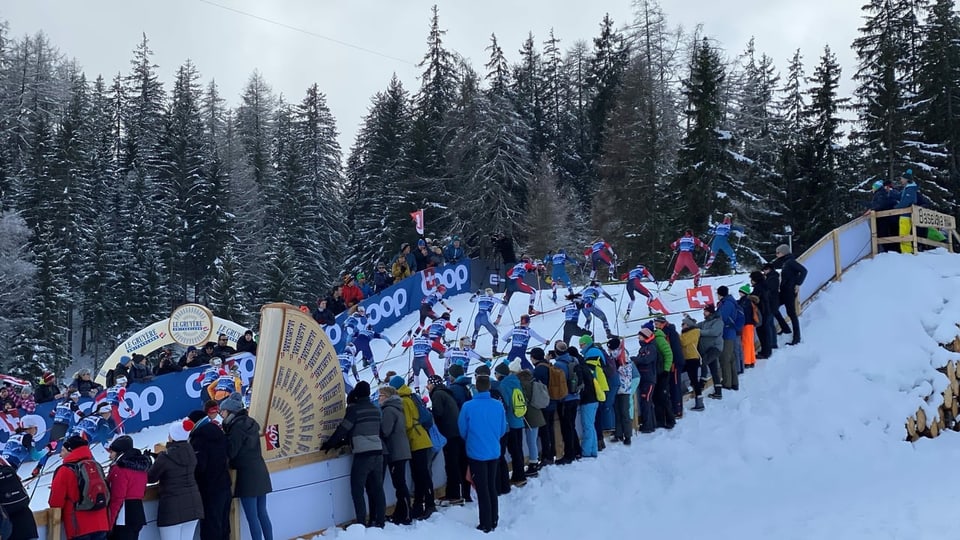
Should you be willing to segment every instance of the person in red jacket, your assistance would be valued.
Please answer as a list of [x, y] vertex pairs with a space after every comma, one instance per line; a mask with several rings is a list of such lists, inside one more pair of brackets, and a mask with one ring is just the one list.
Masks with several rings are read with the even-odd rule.
[[142, 500], [144, 496], [147, 482], [147, 471], [151, 464], [150, 458], [134, 447], [134, 440], [129, 435], [122, 435], [115, 438], [108, 448], [111, 464], [107, 479], [110, 491], [110, 498], [108, 506], [108, 515], [112, 529], [110, 535], [110, 540], [137, 540], [140, 530], [146, 522]]
[[[98, 510], [82, 511], [76, 510], [75, 506], [81, 499], [76, 473], [68, 466], [60, 466], [53, 475], [48, 503], [51, 508], [60, 508], [62, 512], [62, 520], [67, 540], [105, 540], [110, 527], [107, 507]], [[84, 439], [78, 436], [70, 436], [61, 447], [61, 456], [64, 464], [76, 463], [93, 458], [87, 443]]]
[[343, 300], [347, 308], [350, 308], [356, 305], [364, 299], [363, 291], [356, 285], [353, 275], [347, 274], [343, 276], [343, 285], [342, 290]]

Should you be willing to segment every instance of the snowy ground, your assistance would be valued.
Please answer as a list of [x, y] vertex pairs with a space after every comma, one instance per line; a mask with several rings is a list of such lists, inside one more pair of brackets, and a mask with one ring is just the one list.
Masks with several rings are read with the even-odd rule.
[[[525, 487], [501, 498], [497, 538], [609, 538], [636, 535], [665, 538], [694, 535], [716, 538], [947, 538], [955, 535], [955, 500], [960, 471], [956, 466], [960, 435], [949, 431], [936, 440], [922, 439], [915, 444], [905, 442], [904, 420], [919, 406], [932, 387], [942, 389], [945, 378], [934, 370], [948, 358], [959, 358], [936, 345], [953, 338], [960, 316], [960, 257], [941, 253], [929, 253], [914, 257], [887, 255], [860, 264], [827, 290], [804, 312], [804, 344], [780, 350], [741, 379], [741, 392], [727, 392], [722, 402], [709, 401], [705, 413], [688, 413], [675, 430], [638, 438], [630, 448], [612, 445], [595, 460], [585, 460], [566, 467], [549, 467]], [[328, 538], [479, 537], [475, 505], [445, 510], [411, 527], [365, 530], [358, 526], [327, 532]], [[538, 331], [554, 330], [550, 317], [533, 323]]]
[[[934, 370], [951, 358], [960, 359], [937, 345], [955, 337], [960, 316], [960, 257], [938, 252], [911, 257], [887, 254], [859, 264], [815, 299], [802, 316], [804, 343], [795, 347], [783, 347], [741, 378], [740, 392], [725, 392], [723, 402], [708, 400], [705, 413], [688, 412], [674, 430], [636, 437], [631, 448], [610, 444], [597, 460], [586, 460], [564, 467], [549, 467], [525, 486], [500, 499], [498, 538], [580, 539], [637, 535], [672, 538], [693, 534], [715, 539], [790, 538], [947, 538], [955, 535], [955, 492], [960, 476], [955, 460], [960, 450], [960, 434], [948, 431], [935, 440], [923, 439], [914, 444], [905, 442], [904, 422], [931, 392], [944, 389], [946, 378]], [[476, 505], [445, 509], [428, 520], [408, 527], [329, 529], [324, 538], [478, 537]], [[633, 337], [643, 320], [625, 324], [621, 317], [627, 303], [621, 287], [609, 287], [618, 302], [600, 301], [616, 334]], [[406, 373], [410, 356], [375, 340], [373, 347], [378, 358], [393, 355], [379, 370]], [[548, 338], [563, 324], [558, 311], [534, 318], [531, 327]], [[661, 296], [670, 311], [687, 310], [684, 281]], [[166, 439], [165, 426], [133, 435], [140, 448]], [[465, 294], [447, 301], [467, 324], [473, 306]], [[417, 322], [414, 314], [385, 332], [396, 342]], [[735, 292], [746, 276], [706, 278], [714, 288], [724, 283]], [[515, 295], [510, 309], [516, 318], [526, 308], [527, 296]], [[485, 357], [490, 353], [490, 336], [481, 335], [477, 348]], [[296, 519], [271, 506], [273, 520]], [[632, 315], [644, 315], [645, 307], [639, 299]], [[511, 328], [509, 313], [504, 315], [503, 333]], [[542, 310], [555, 308], [545, 293]], [[628, 350], [636, 351], [636, 339], [627, 340]], [[469, 334], [467, 326], [447, 337]]]

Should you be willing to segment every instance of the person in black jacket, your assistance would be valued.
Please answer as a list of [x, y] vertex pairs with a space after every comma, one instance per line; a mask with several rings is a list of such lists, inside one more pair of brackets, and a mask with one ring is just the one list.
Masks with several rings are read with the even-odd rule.
[[53, 401], [59, 397], [60, 391], [57, 383], [55, 374], [50, 371], [44, 371], [42, 375], [41, 382], [35, 389], [34, 396], [37, 405]]
[[765, 274], [761, 271], [754, 271], [750, 273], [750, 279], [753, 290], [753, 294], [759, 298], [760, 325], [756, 328], [757, 336], [760, 342], [760, 349], [757, 353], [757, 359], [765, 359], [770, 357], [772, 352], [772, 345], [771, 334], [768, 334], [767, 321], [768, 315], [770, 318], [770, 326], [773, 326], [772, 319], [772, 313], [776, 308], [776, 296], [780, 293], [777, 291], [775, 295], [768, 287]]
[[793, 336], [788, 345], [795, 345], [799, 343], [801, 338], [799, 321], [796, 308], [798, 291], [807, 274], [807, 269], [797, 261], [787, 245], [781, 245], [776, 248], [777, 257], [774, 263], [774, 267], [780, 267], [780, 286], [779, 303], [785, 307], [787, 314], [793, 326], [784, 328], [784, 321], [780, 320], [783, 333], [791, 333], [791, 327]]
[[228, 442], [228, 455], [231, 467], [237, 471], [234, 496], [239, 498], [253, 540], [273, 540], [272, 524], [266, 506], [266, 495], [272, 491], [271, 479], [261, 452], [260, 437], [261, 428], [257, 422], [249, 416], [243, 405], [242, 396], [235, 392], [220, 404], [220, 412]]
[[465, 499], [470, 497], [470, 485], [466, 480], [466, 470], [467, 466], [464, 442], [460, 435], [458, 424], [460, 408], [450, 389], [446, 388], [442, 378], [438, 374], [428, 377], [427, 387], [432, 404], [432, 412], [435, 424], [442, 435], [447, 439], [447, 443], [442, 449], [447, 482], [445, 494], [440, 500], [441, 505], [458, 505], [463, 503]]
[[253, 332], [250, 330], [246, 330], [244, 334], [237, 343], [236, 351], [237, 353], [248, 352], [255, 356], [257, 353], [257, 342], [253, 338]]
[[319, 298], [317, 301], [317, 305], [312, 314], [315, 321], [322, 326], [326, 326], [335, 324], [335, 315], [332, 310], [328, 306], [328, 299], [324, 298]]
[[12, 523], [12, 532], [10, 536], [4, 536], [3, 540], [29, 540], [38, 538], [37, 526], [31, 509], [29, 497], [15, 468], [0, 457], [0, 505], [7, 514]]
[[227, 335], [222, 333], [218, 335], [217, 344], [214, 349], [214, 355], [224, 359], [237, 353], [237, 350], [229, 345], [229, 339]]
[[780, 275], [774, 268], [772, 264], [766, 263], [760, 269], [764, 276], [764, 286], [768, 293], [768, 301], [770, 309], [763, 312], [764, 319], [762, 327], [767, 334], [771, 350], [778, 348], [776, 328], [774, 322], [776, 321], [783, 329], [787, 326], [778, 309], [779, 303]]
[[[368, 527], [384, 528], [385, 522], [385, 497], [383, 489], [383, 455], [384, 447], [380, 437], [381, 425], [381, 413], [379, 408], [370, 401], [371, 386], [365, 381], [359, 381], [347, 397], [347, 405], [343, 419], [330, 438], [321, 445], [320, 450], [326, 452], [349, 443], [353, 452], [353, 459], [351, 469], [351, 493], [355, 509], [356, 521]], [[364, 490], [370, 502], [370, 514], [368, 520]]]
[[[188, 418], [195, 423], [188, 440], [196, 455], [197, 461], [195, 476], [203, 501], [204, 517], [200, 523], [200, 540], [229, 540], [230, 530], [231, 482], [229, 474], [228, 444], [226, 436], [218, 424], [211, 421], [207, 412], [196, 410], [190, 413]], [[218, 409], [216, 402], [211, 400], [205, 405], [205, 409], [211, 412]]]
[[192, 421], [186, 419], [171, 425], [168, 431], [168, 441], [166, 445], [158, 444], [154, 446], [155, 462], [147, 472], [149, 483], [159, 483], [159, 499], [157, 522], [161, 540], [174, 539], [189, 539], [193, 537], [199, 520], [204, 516], [201, 496], [195, 478], [195, 471], [197, 460], [193, 449], [187, 441], [190, 432], [194, 426]]

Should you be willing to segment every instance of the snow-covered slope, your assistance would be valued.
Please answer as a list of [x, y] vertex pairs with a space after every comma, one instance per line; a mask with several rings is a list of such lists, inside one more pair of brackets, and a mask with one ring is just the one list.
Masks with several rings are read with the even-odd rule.
[[[948, 358], [957, 358], [936, 345], [953, 337], [960, 317], [960, 257], [939, 252], [914, 256], [884, 255], [858, 265], [817, 299], [803, 315], [804, 344], [783, 349], [741, 378], [741, 391], [726, 393], [722, 402], [710, 401], [704, 413], [688, 413], [675, 429], [637, 438], [631, 448], [610, 444], [597, 460], [585, 460], [566, 467], [549, 467], [525, 487], [501, 498], [497, 538], [617, 538], [636, 535], [663, 539], [691, 535], [715, 539], [788, 538], [946, 538], [954, 535], [955, 500], [960, 471], [956, 466], [960, 437], [954, 432], [913, 444], [904, 442], [904, 422], [933, 387], [942, 388], [944, 377], [934, 370]], [[343, 538], [465, 537], [477, 534], [475, 505], [444, 510], [427, 521], [405, 528], [331, 530], [327, 535]], [[538, 331], [553, 330], [549, 317], [533, 323]], [[627, 343], [635, 351], [635, 339]]]

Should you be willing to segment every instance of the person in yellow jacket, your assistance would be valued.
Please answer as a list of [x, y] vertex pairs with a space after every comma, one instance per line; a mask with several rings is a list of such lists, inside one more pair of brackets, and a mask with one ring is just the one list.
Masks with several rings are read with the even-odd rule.
[[414, 497], [410, 512], [410, 519], [426, 519], [436, 511], [430, 464], [431, 460], [432, 444], [429, 432], [421, 423], [419, 408], [415, 400], [421, 399], [419, 395], [413, 393], [401, 376], [397, 375], [390, 379], [389, 383], [397, 392], [401, 399], [405, 422], [406, 432], [410, 443], [411, 453], [411, 470], [414, 486]]
[[684, 360], [684, 370], [687, 374], [694, 389], [695, 399], [695, 405], [692, 409], [698, 411], [704, 410], [704, 404], [702, 396], [703, 384], [699, 376], [699, 371], [701, 363], [701, 357], [698, 350], [698, 346], [701, 332], [697, 325], [696, 321], [688, 315], [685, 315], [681, 323], [682, 327], [680, 339]]

